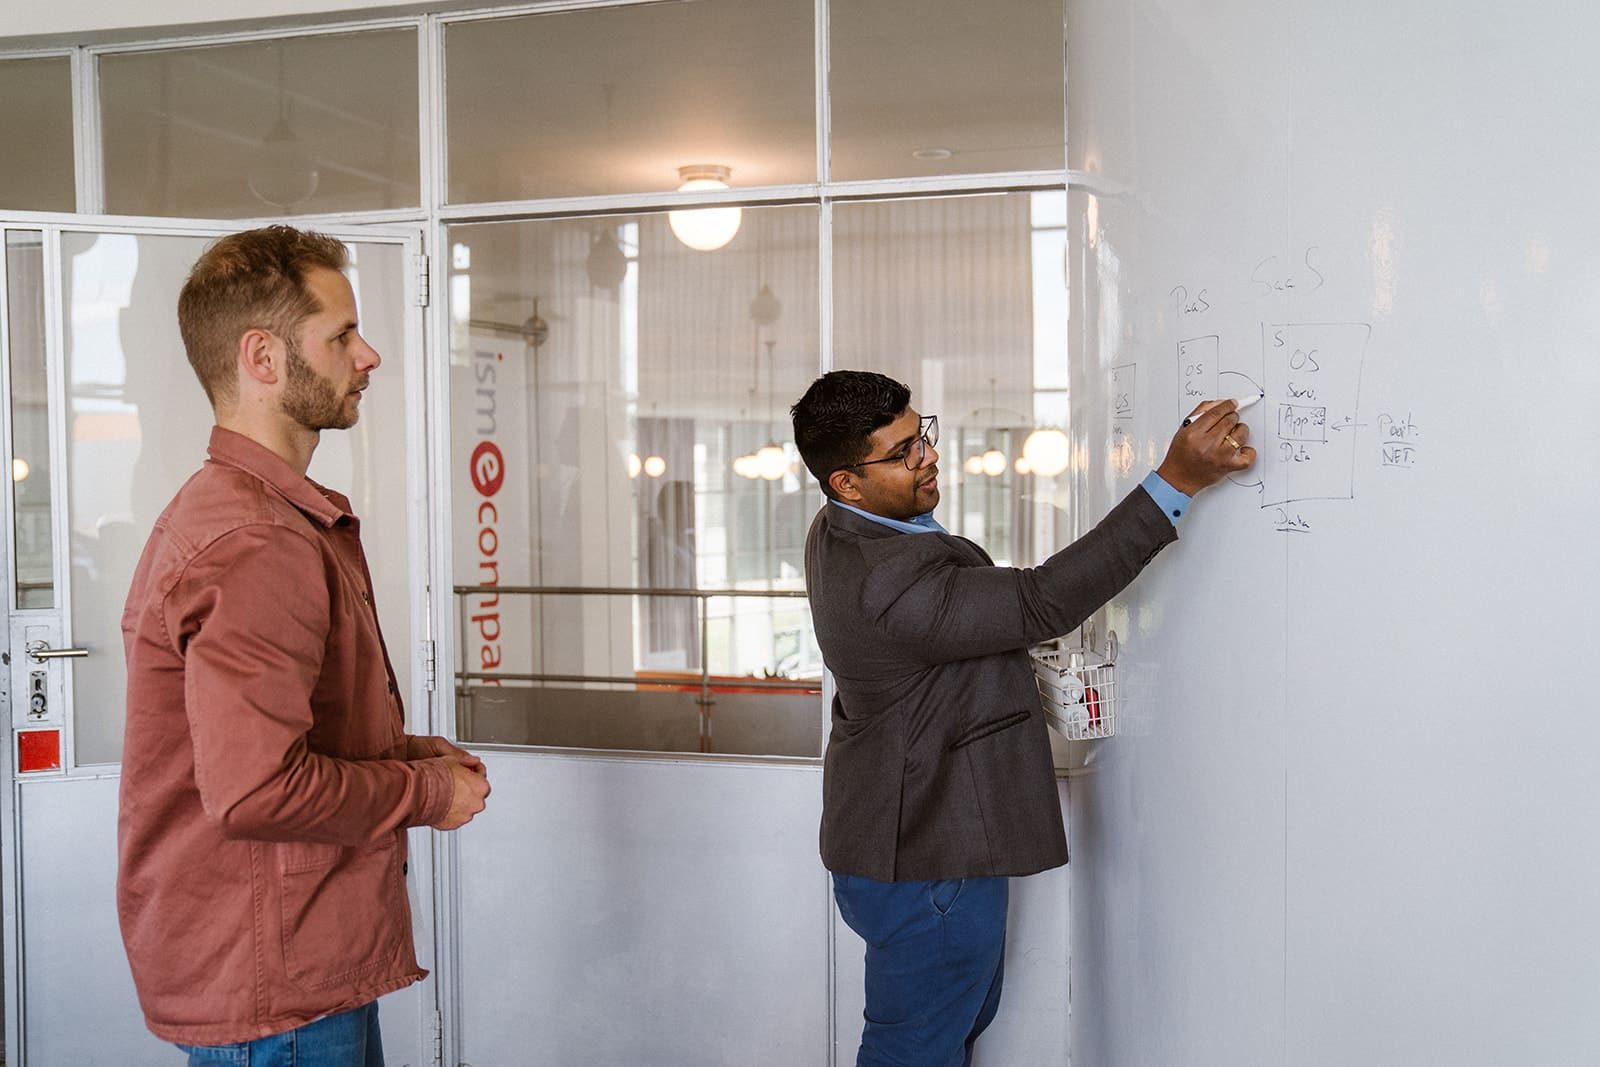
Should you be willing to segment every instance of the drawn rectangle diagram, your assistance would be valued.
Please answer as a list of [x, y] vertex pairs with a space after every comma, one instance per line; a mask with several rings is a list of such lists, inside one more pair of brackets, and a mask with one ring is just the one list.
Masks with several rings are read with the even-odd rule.
[[1115, 419], [1132, 419], [1135, 414], [1136, 382], [1137, 365], [1132, 363], [1113, 366], [1111, 373], [1111, 392], [1113, 414]]
[[1283, 441], [1308, 442], [1327, 442], [1326, 406], [1313, 407], [1291, 404], [1280, 404], [1278, 411], [1278, 440]]
[[1177, 349], [1179, 378], [1178, 404], [1180, 416], [1188, 415], [1201, 401], [1217, 398], [1218, 367], [1220, 347], [1220, 335], [1207, 335], [1178, 341]]
[[1266, 422], [1276, 434], [1258, 446], [1263, 487], [1262, 506], [1314, 499], [1351, 499], [1355, 490], [1355, 444], [1362, 368], [1371, 328], [1367, 323], [1264, 323], [1263, 328], [1263, 362], [1266, 397], [1276, 418]]

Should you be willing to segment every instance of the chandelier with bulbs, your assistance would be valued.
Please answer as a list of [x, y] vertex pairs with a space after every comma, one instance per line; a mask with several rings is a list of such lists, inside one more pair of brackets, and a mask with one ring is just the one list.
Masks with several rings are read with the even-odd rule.
[[[1011, 462], [1004, 451], [995, 447], [968, 455], [962, 465], [964, 472], [974, 476], [1000, 477], [1009, 468], [1021, 475], [1033, 475], [1049, 478], [1057, 476], [1067, 469], [1070, 463], [1071, 452], [1070, 441], [1061, 429], [1049, 426], [1034, 428], [1024, 440], [1020, 454]], [[995, 379], [991, 378], [991, 411], [1000, 411], [995, 405], [997, 392]]]

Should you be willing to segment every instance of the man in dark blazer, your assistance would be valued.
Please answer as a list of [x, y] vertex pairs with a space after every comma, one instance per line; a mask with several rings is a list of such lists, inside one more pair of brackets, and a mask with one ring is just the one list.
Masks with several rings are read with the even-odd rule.
[[806, 545], [806, 579], [818, 644], [837, 685], [825, 763], [820, 847], [843, 919], [866, 941], [866, 1010], [858, 1067], [970, 1065], [974, 1041], [993, 1018], [1001, 995], [1008, 878], [1065, 864], [1067, 851], [1050, 747], [1027, 647], [1074, 629], [1126, 585], [1169, 542], [1194, 493], [1255, 461], [1233, 400], [1203, 404], [1176, 434], [1163, 462], [1090, 533], [1033, 568], [996, 567], [980, 546], [944, 531], [931, 515], [937, 503], [937, 419], [914, 411], [907, 386], [874, 372], [834, 371], [815, 381], [791, 410], [798, 451], [828, 498], [811, 526]]

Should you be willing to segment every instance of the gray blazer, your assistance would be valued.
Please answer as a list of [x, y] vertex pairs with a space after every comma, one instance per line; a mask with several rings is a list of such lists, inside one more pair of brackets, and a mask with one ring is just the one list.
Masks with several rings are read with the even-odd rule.
[[1173, 524], [1141, 487], [1121, 502], [1095, 529], [1033, 569], [1000, 568], [974, 543], [951, 534], [904, 534], [836, 506], [824, 505], [811, 526], [806, 543], [806, 580], [818, 644], [837, 686], [824, 769], [821, 857], [829, 871], [887, 881], [1027, 874], [1066, 863], [1067, 850], [1047, 730], [1026, 648], [1070, 631], [1129, 583], [1176, 534]]

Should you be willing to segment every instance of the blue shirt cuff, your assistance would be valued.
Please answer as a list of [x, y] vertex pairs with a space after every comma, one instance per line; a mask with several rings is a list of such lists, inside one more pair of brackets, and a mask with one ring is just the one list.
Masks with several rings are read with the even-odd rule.
[[1190, 496], [1177, 490], [1153, 470], [1142, 480], [1141, 485], [1176, 528], [1179, 520], [1186, 514], [1192, 499]]

